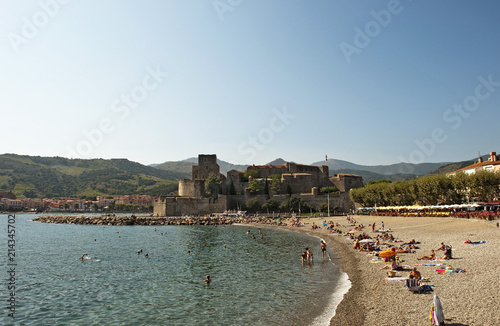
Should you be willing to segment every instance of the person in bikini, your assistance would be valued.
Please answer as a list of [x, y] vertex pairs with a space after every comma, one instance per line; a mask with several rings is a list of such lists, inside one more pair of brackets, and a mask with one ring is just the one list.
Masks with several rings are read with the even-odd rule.
[[326, 256], [326, 244], [322, 239], [321, 242], [320, 247], [322, 252], [323, 258]]
[[416, 258], [419, 260], [434, 260], [436, 258], [434, 250], [431, 250], [431, 254], [428, 256], [424, 256], [420, 258]]

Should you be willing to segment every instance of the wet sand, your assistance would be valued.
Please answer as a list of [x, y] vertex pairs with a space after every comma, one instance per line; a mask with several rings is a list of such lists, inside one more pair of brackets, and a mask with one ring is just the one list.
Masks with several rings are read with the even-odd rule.
[[[453, 247], [453, 260], [443, 261], [454, 268], [466, 269], [468, 273], [454, 273], [438, 274], [434, 269], [443, 269], [447, 266], [417, 266], [423, 277], [430, 280], [424, 283], [435, 286], [433, 292], [415, 294], [405, 289], [403, 282], [393, 281], [386, 281], [386, 270], [379, 270], [387, 263], [370, 263], [366, 253], [355, 250], [346, 242], [351, 242], [348, 238], [334, 234], [320, 224], [324, 221], [334, 221], [346, 226], [338, 228], [344, 231], [352, 230], [347, 225], [346, 217], [334, 217], [303, 219], [305, 227], [295, 228], [283, 227], [291, 230], [308, 233], [323, 238], [332, 250], [332, 259], [339, 261], [341, 269], [348, 274], [352, 287], [339, 305], [330, 325], [430, 325], [429, 314], [434, 295], [438, 295], [443, 305], [446, 325], [500, 325], [500, 297], [499, 290], [500, 262], [497, 250], [500, 244], [500, 228], [496, 226], [499, 221], [487, 221], [449, 218], [419, 217], [389, 217], [355, 216], [356, 222], [364, 224], [367, 235], [376, 236], [368, 225], [375, 222], [378, 230], [382, 221], [395, 237], [404, 241], [414, 239], [419, 242], [416, 253], [398, 254], [404, 265], [413, 265], [426, 262], [416, 259], [430, 254], [431, 249], [437, 249], [442, 242]], [[486, 244], [472, 245], [463, 243], [468, 239], [475, 241], [484, 240]], [[410, 272], [398, 271], [397, 276], [407, 277]], [[321, 229], [311, 230], [313, 221], [317, 225], [321, 225]], [[437, 251], [436, 255], [440, 257], [444, 255], [443, 251]]]

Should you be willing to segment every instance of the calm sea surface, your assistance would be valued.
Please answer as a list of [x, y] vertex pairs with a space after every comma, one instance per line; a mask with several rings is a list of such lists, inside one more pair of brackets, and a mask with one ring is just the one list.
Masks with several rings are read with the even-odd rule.
[[[15, 321], [8, 317], [9, 275], [8, 270], [7, 215], [0, 215], [0, 252], [2, 285], [0, 289], [0, 325], [327, 325], [342, 294], [348, 286], [347, 277], [328, 259], [322, 259], [319, 247], [319, 239], [298, 233], [262, 228], [264, 238], [260, 239], [257, 228], [246, 226], [91, 226], [46, 224], [29, 221], [37, 215], [16, 215], [15, 230], [15, 300]], [[311, 247], [315, 257], [314, 266], [302, 266], [300, 257], [305, 247]], [[208, 273], [214, 281], [208, 286], [202, 281]], [[90, 256], [91, 261], [78, 260], [85, 252]], [[138, 249], [143, 249], [143, 254], [137, 255]]]

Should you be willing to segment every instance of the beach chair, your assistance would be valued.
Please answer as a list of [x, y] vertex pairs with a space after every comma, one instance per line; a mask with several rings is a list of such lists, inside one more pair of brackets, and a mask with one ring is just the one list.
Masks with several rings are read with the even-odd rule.
[[410, 291], [414, 293], [419, 293], [423, 292], [423, 288], [418, 280], [411, 278], [405, 280], [405, 288]]

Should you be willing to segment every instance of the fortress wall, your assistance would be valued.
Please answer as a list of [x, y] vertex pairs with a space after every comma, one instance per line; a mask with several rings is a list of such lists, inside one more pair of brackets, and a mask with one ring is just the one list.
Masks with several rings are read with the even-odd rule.
[[195, 195], [195, 183], [193, 180], [185, 179], [184, 180], [180, 180], [179, 183], [178, 192], [179, 196], [194, 197]]

